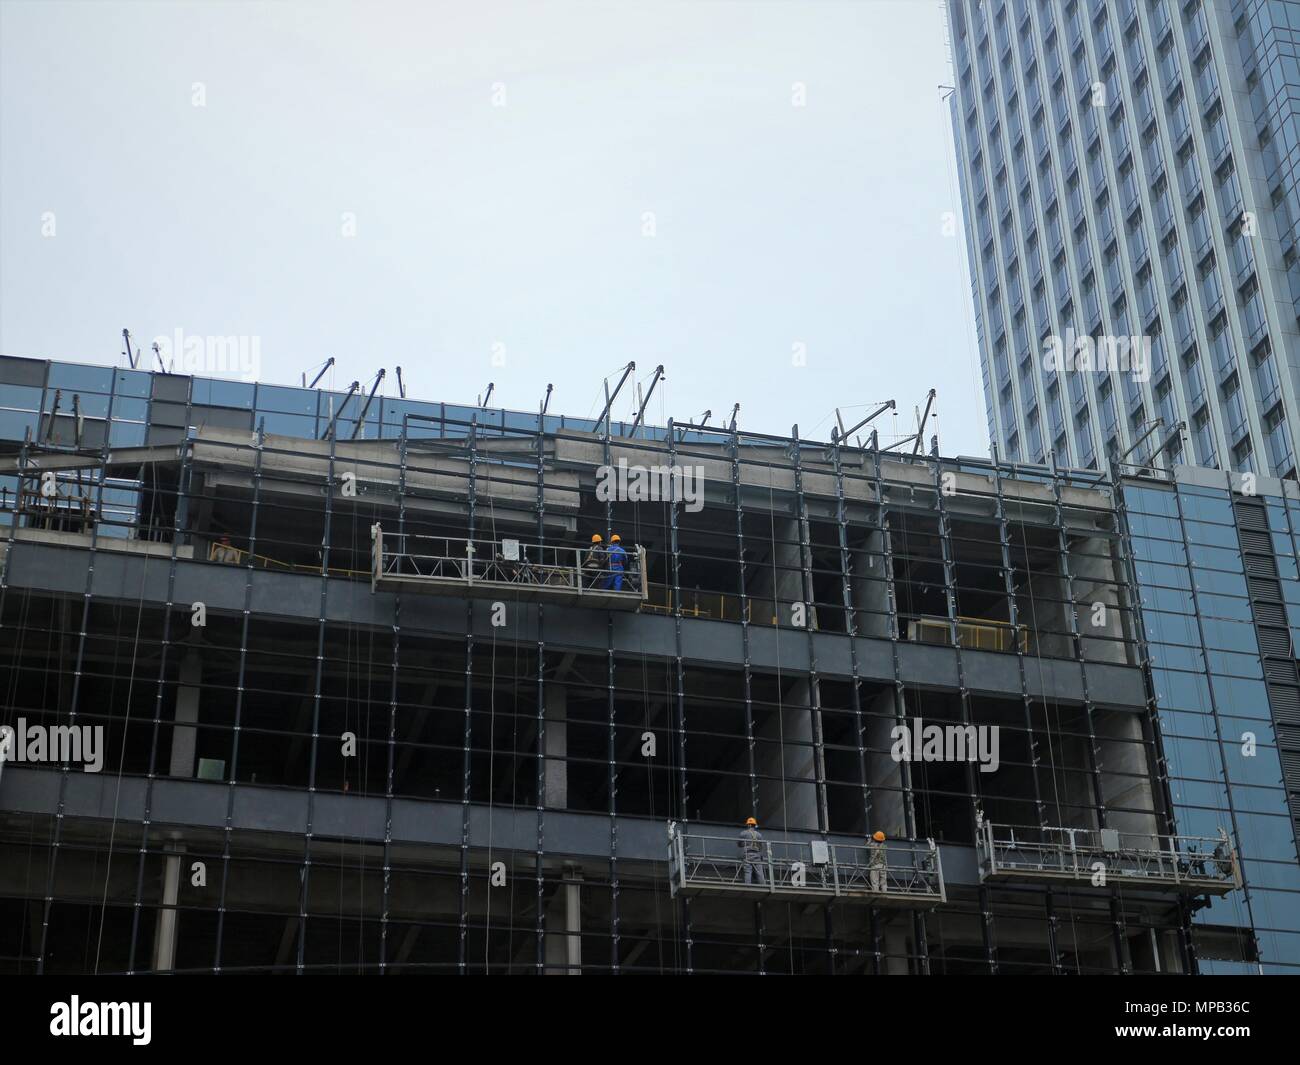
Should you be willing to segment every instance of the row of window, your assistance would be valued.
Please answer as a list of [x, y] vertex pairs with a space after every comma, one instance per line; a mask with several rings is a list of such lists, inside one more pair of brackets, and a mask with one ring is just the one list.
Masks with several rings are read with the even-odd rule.
[[[1251, 234], [1242, 223], [1241, 190], [1231, 158], [1202, 9], [1195, 5], [1185, 13], [1187, 32], [1220, 210], [1233, 229], [1230, 247], [1232, 282], [1238, 285], [1247, 347], [1266, 346], [1259, 392], [1270, 469], [1286, 475], [1295, 467], [1275, 367], [1267, 358], [1266, 320], [1258, 288], [1252, 284], [1254, 265]], [[1052, 71], [1067, 182], [1066, 203], [1075, 237], [1077, 268], [1083, 280], [1081, 306], [1091, 336], [1101, 332], [1103, 301], [1111, 306], [1119, 334], [1130, 335], [1122, 272], [1099, 143], [1093, 93], [1080, 32], [1076, 58], [1076, 82], [1084, 91], [1083, 119], [1090, 145], [1088, 167], [1104, 261], [1099, 288], [1087, 231], [1088, 210], [1083, 197], [1054, 33], [1047, 31], [1047, 68]], [[1023, 306], [1025, 300], [1015, 253], [998, 118], [994, 114], [989, 141], [996, 197], [1004, 228], [1003, 252], [1009, 304], [1015, 317], [1011, 332], [1021, 373], [1027, 444], [1021, 444], [1002, 307], [996, 282], [989, 296], [990, 329], [1009, 458], [1044, 460], [1036, 371]], [[1195, 283], [1209, 317], [1224, 314], [1215, 339], [1227, 346], [1225, 288], [1214, 256], [1195, 151], [1190, 140], [1188, 106], [1171, 37], [1161, 29], [1157, 41], [1175, 143], [1181, 145], [1177, 171], [1197, 264]], [[1175, 226], [1172, 187], [1164, 175], [1150, 82], [1140, 57], [1139, 24], [1131, 7], [1124, 12], [1125, 38], [1135, 84], [1148, 171], [1156, 170], [1154, 211], [1164, 237], [1161, 258], [1168, 291], [1174, 292], [1174, 323], [1183, 342], [1195, 338], [1184, 266]], [[1037, 78], [1037, 61], [1028, 37], [1021, 43], [1041, 165], [1039, 182], [1047, 203], [1045, 227], [1053, 253], [1052, 274], [1060, 308], [1066, 316], [1075, 310]], [[1028, 187], [1029, 170], [1013, 78], [1006, 81], [1007, 117], [1026, 239], [1026, 256], [1038, 322], [1052, 320]], [[1156, 291], [1140, 215], [1137, 175], [1131, 156], [1120, 166], [1121, 193], [1129, 220], [1130, 251], [1138, 268], [1138, 304], [1144, 326], [1158, 325]], [[985, 255], [985, 277], [999, 277], [972, 90], [967, 95], [977, 230]], [[1198, 462], [1219, 466], [1203, 374], [1192, 364], [1185, 380]], [[1256, 468], [1239, 379], [1222, 380], [1230, 421], [1227, 428], [1236, 469]], [[1112, 140], [1118, 156], [1129, 152], [1113, 47], [1099, 46], [1104, 80], [1095, 86], [1110, 105]], [[1052, 439], [1059, 458], [1068, 454], [1067, 435], [1055, 383], [1049, 375], [1045, 384]], [[1076, 439], [1084, 466], [1098, 459], [1085, 395], [1075, 405]], [[1171, 382], [1157, 377], [1152, 384], [1156, 410], [1168, 426], [1179, 420], [1179, 403]], [[1109, 448], [1122, 439], [1122, 427], [1111, 396], [1100, 394], [1097, 413]], [[1129, 438], [1139, 439], [1151, 423], [1141, 388], [1132, 388]], [[1104, 9], [1098, 13], [1094, 39], [1110, 42]], [[1018, 21], [1027, 35], [1032, 28], [1026, 12]], [[1142, 459], [1155, 441], [1137, 454]]]

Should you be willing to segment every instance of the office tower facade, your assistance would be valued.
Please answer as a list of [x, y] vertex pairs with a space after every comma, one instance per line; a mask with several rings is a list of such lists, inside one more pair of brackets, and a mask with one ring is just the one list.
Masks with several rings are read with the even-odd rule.
[[955, 76], [951, 104], [990, 440], [1004, 460], [1101, 468], [1112, 450], [1141, 462], [1158, 452], [1158, 461], [1294, 478], [1296, 465], [1300, 295], [1300, 1], [1291, 0], [948, 0], [947, 9]]
[[[1261, 476], [1254, 496], [1217, 470], [1109, 478], [926, 456], [687, 424], [656, 427], [37, 360], [0, 358], [0, 723], [9, 749], [0, 771], [0, 966], [11, 972], [645, 972], [948, 973], [1295, 972], [1300, 970], [1300, 870], [1295, 851], [1299, 682], [1287, 639], [1299, 600], [1300, 492]], [[740, 837], [751, 816], [761, 839]]]

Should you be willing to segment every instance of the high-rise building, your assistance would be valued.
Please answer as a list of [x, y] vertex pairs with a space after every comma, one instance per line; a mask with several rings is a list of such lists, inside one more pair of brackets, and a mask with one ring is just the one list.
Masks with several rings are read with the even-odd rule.
[[0, 878], [0, 967], [7, 971], [1091, 973], [1300, 971], [1300, 686], [1290, 633], [1300, 633], [1300, 488], [1261, 476], [1249, 495], [1225, 472], [1191, 469], [1122, 478], [918, 455], [713, 426], [632, 424], [41, 360], [0, 358]]
[[1144, 459], [1161, 448], [1159, 461], [1294, 478], [1296, 467], [1300, 357], [1300, 0], [947, 0], [955, 83], [950, 99], [991, 443], [1003, 459], [1081, 467], [1102, 467], [1112, 449]]

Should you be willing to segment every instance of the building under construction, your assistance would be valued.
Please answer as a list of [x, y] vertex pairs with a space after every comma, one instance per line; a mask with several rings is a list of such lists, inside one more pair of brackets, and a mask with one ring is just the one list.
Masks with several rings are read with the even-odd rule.
[[[11, 972], [849, 973], [854, 974], [1283, 971], [1300, 965], [1300, 886], [1287, 778], [1288, 692], [1300, 709], [1300, 683], [1283, 613], [1279, 653], [1259, 559], [1270, 559], [1276, 604], [1294, 579], [1300, 492], [1266, 479], [1247, 497], [1212, 471], [1083, 473], [887, 450], [837, 431], [830, 443], [745, 432], [736, 427], [588, 420], [43, 361], [0, 358], [0, 716], [9, 750], [0, 770], [0, 967]], [[1244, 772], [1234, 760], [1236, 720], [1251, 719], [1259, 754]], [[738, 836], [750, 816], [762, 835], [756, 861], [747, 860]], [[1223, 554], [1221, 569], [1198, 559], [1200, 542]]]

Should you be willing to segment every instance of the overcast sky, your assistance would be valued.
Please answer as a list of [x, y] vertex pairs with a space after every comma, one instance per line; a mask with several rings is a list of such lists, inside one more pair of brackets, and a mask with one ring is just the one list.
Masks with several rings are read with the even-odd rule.
[[938, 86], [952, 81], [939, 0], [534, 3], [54, 2], [0, 1], [0, 350], [6, 354], [119, 364], [123, 326], [145, 342], [159, 335], [256, 337], [264, 382], [291, 383], [333, 354], [335, 387], [362, 379], [401, 364], [410, 397], [468, 403], [495, 380], [493, 404], [532, 411], [553, 381], [552, 413], [595, 414], [603, 380], [632, 358], [643, 381], [662, 362], [668, 375], [648, 408], [651, 421], [721, 416], [739, 401], [744, 428], [827, 438], [837, 404], [850, 416], [870, 403], [896, 397], [903, 414], [881, 419], [885, 439], [911, 431], [914, 408], [934, 386], [944, 453], [988, 454], [963, 240], [944, 228], [944, 212], [959, 211], [950, 130]]

